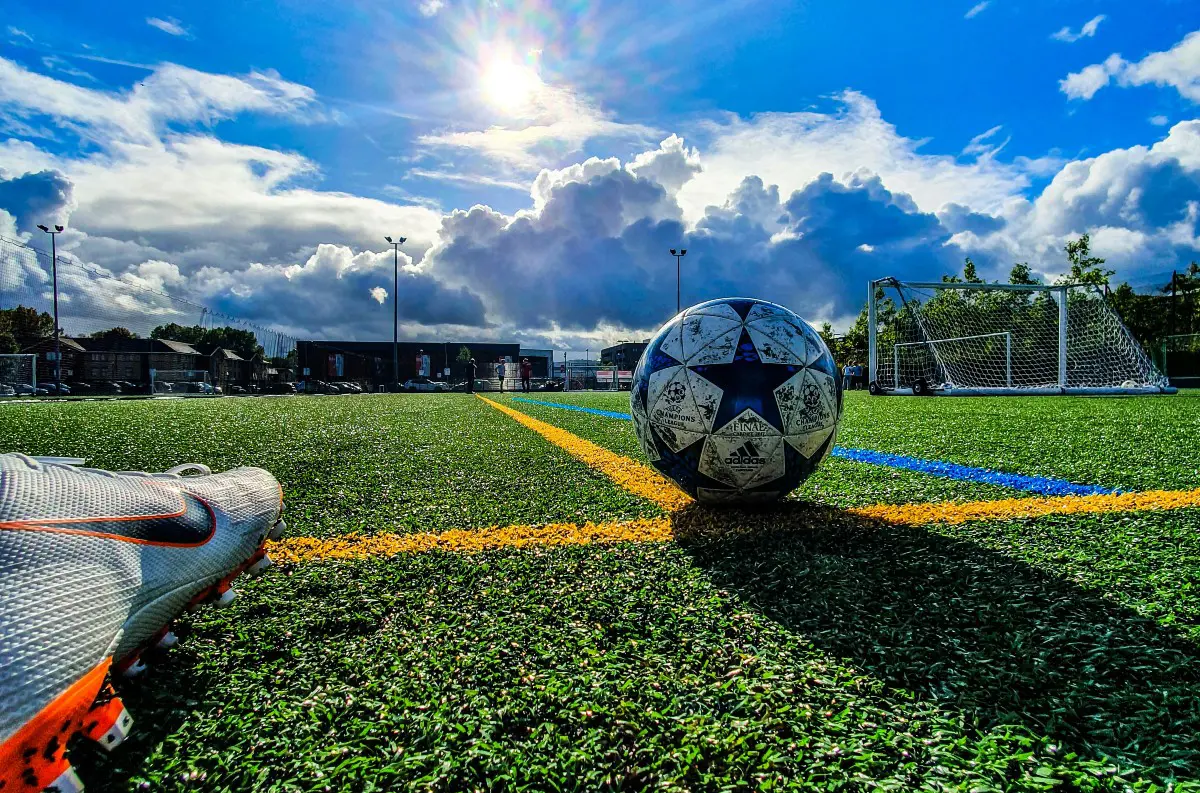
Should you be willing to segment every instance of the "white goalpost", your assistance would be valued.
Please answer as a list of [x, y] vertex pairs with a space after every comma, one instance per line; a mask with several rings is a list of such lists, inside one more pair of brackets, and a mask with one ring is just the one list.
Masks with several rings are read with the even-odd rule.
[[[1, 354], [0, 359], [0, 396], [9, 396], [35, 393], [37, 388], [36, 354]], [[13, 389], [13, 394], [8, 393], [9, 388]]]
[[907, 282], [886, 278], [870, 282], [868, 300], [869, 348], [869, 387], [875, 394], [1014, 395], [1053, 394], [1126, 394], [1169, 393], [1174, 391], [1110, 306], [1099, 288], [1092, 285], [1024, 285], [948, 282]]

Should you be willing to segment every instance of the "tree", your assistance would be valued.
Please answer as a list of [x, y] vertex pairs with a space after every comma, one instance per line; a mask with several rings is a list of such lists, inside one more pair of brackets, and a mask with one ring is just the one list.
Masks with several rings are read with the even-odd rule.
[[460, 363], [468, 363], [472, 357], [472, 354], [468, 346], [462, 345], [459, 350], [456, 357], [456, 361]]
[[964, 281], [967, 283], [983, 283], [983, 279], [978, 277], [977, 272], [976, 265], [970, 257], [965, 257], [965, 261], [963, 271]]
[[1015, 285], [1036, 285], [1042, 283], [1038, 279], [1033, 277], [1028, 263], [1015, 263], [1010, 271], [1009, 283]]
[[16, 339], [12, 334], [7, 331], [0, 330], [0, 354], [15, 354], [19, 352], [20, 348]]
[[135, 339], [139, 336], [126, 328], [118, 326], [106, 330], [94, 332], [88, 337], [94, 339], [112, 339], [116, 338], [123, 339]]
[[19, 305], [11, 309], [0, 309], [0, 331], [6, 332], [19, 340], [52, 337], [54, 333], [54, 319], [48, 312], [39, 312], [33, 308]]
[[183, 326], [173, 323], [153, 328], [150, 338], [172, 340], [205, 347], [204, 352], [208, 353], [217, 348], [230, 349], [246, 360], [262, 357], [265, 351], [258, 343], [257, 338], [252, 331], [229, 327], [205, 328], [201, 326]]
[[1102, 267], [1106, 259], [1092, 256], [1090, 250], [1090, 236], [1085, 233], [1077, 241], [1068, 241], [1064, 248], [1070, 265], [1070, 275], [1064, 280], [1060, 280], [1059, 283], [1076, 284], [1089, 284], [1097, 286], [1108, 286], [1109, 278], [1116, 272]]

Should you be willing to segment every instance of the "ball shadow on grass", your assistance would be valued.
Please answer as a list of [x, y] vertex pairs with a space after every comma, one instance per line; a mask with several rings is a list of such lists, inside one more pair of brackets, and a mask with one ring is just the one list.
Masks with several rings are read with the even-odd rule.
[[840, 510], [799, 501], [764, 510], [714, 510], [692, 505], [673, 516], [676, 539], [720, 587], [735, 593], [754, 609], [892, 687], [938, 703], [964, 715], [963, 723], [981, 732], [1002, 725], [1022, 726], [1084, 757], [1113, 760], [1155, 778], [1192, 777], [1200, 771], [1200, 648], [1180, 635], [1100, 595], [1012, 557], [923, 528], [866, 519]]

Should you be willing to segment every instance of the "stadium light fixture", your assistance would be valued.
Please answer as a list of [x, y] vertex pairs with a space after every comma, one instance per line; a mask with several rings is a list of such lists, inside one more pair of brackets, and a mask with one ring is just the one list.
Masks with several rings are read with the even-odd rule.
[[61, 352], [59, 322], [57, 274], [56, 236], [63, 231], [64, 227], [55, 223], [53, 231], [45, 225], [39, 223], [37, 228], [50, 235], [52, 243], [52, 271], [53, 293], [54, 328], [55, 362], [55, 396], [61, 395]]
[[394, 280], [393, 301], [394, 313], [393, 336], [393, 379], [396, 391], [399, 391], [398, 370], [398, 250], [400, 245], [406, 242], [406, 237], [399, 237], [394, 241], [391, 236], [385, 236], [385, 240], [394, 247]]
[[681, 310], [681, 258], [687, 254], [687, 249], [676, 249], [672, 248], [669, 253], [676, 258], [677, 266], [677, 315]]

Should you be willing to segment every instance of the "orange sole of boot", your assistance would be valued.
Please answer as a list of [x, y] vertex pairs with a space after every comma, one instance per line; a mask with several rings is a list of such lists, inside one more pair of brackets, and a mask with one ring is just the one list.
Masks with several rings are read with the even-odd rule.
[[66, 743], [79, 731], [104, 745], [118, 743], [119, 739], [105, 740], [108, 735], [124, 736], [132, 723], [123, 705], [107, 681], [112, 659], [105, 659], [44, 708], [0, 746], [0, 790], [20, 790], [39, 791], [70, 771], [70, 765], [65, 756]]
[[[66, 744], [79, 732], [109, 751], [123, 741], [133, 721], [110, 683], [110, 672], [121, 673], [140, 660], [141, 652], [156, 645], [171, 627], [168, 622], [143, 646], [130, 653], [115, 664], [112, 658], [107, 658], [78, 680], [26, 723], [0, 746], [0, 792], [17, 791], [39, 791], [57, 781], [74, 775], [65, 754]], [[249, 558], [216, 583], [196, 595], [188, 605], [193, 606], [219, 599], [229, 588], [232, 581], [265, 557], [265, 536], [264, 541]]]

